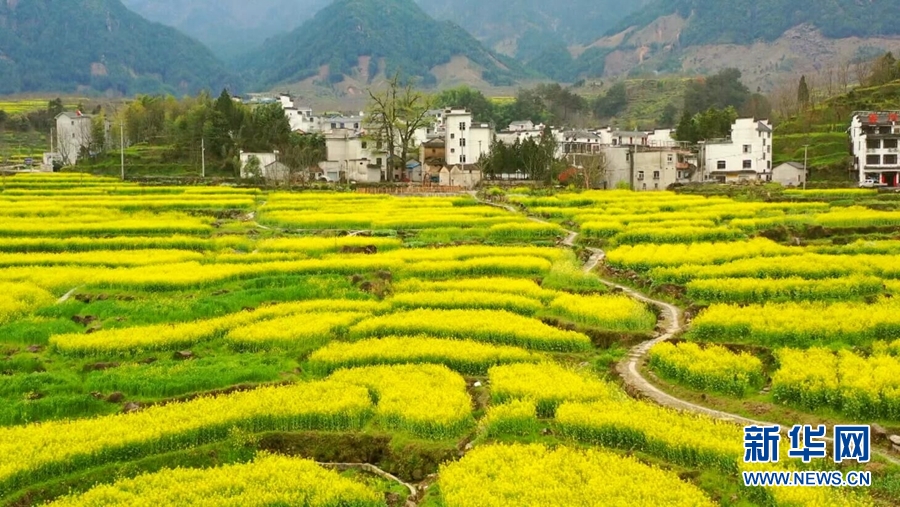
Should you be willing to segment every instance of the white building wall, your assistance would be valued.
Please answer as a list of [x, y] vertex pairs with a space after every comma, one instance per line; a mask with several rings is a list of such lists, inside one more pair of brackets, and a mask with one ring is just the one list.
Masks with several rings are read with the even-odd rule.
[[374, 142], [361, 138], [357, 132], [345, 129], [339, 129], [328, 133], [325, 137], [327, 160], [320, 165], [329, 181], [338, 181], [342, 172], [347, 179], [359, 182], [374, 183], [381, 181], [387, 166], [387, 154], [379, 153], [370, 145]]
[[78, 117], [64, 113], [57, 117], [57, 150], [64, 165], [75, 165], [79, 159], [82, 149], [90, 146], [92, 138], [91, 128], [92, 126], [92, 121], [90, 116], [82, 116]]
[[771, 128], [767, 121], [760, 121], [750, 118], [737, 119], [732, 126], [731, 140], [724, 142], [712, 142], [705, 145], [704, 152], [704, 168], [708, 179], [713, 179], [725, 177], [727, 182], [739, 179], [735, 174], [740, 172], [748, 173], [740, 177], [745, 179], [751, 177], [762, 180], [770, 179], [772, 168], [772, 137]]
[[482, 155], [489, 153], [494, 136], [493, 129], [487, 124], [473, 124], [471, 113], [465, 110], [446, 110], [444, 114], [445, 136], [445, 158], [447, 166], [477, 163]]

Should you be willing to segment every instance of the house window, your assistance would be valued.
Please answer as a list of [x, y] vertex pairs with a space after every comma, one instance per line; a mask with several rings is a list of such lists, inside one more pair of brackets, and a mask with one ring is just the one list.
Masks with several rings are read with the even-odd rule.
[[466, 145], [466, 140], [465, 138], [461, 138], [460, 137], [459, 144], [461, 147], [465, 147]]
[[659, 185], [658, 183], [654, 183], [654, 189], [657, 190], [659, 189]]
[[897, 163], [898, 155], [894, 154], [889, 154], [891, 155], [885, 155], [883, 161], [884, 161], [884, 165], [897, 165]]
[[767, 148], [767, 152], [770, 153], [771, 153], [772, 147], [770, 144]]
[[667, 157], [667, 159], [669, 163], [673, 162], [673, 155], [671, 154], [670, 153]]
[[626, 161], [630, 161], [631, 159], [631, 153], [626, 153]]
[[644, 171], [638, 171], [637, 176], [637, 180], [642, 181], [640, 180], [644, 180]]
[[362, 149], [366, 149], [367, 147], [367, 143], [366, 141], [362, 141], [361, 143], [361, 147]]
[[767, 161], [767, 169], [771, 170], [772, 168], [772, 163], [771, 161]]
[[743, 169], [752, 169], [752, 160], [743, 160]]
[[881, 141], [879, 140], [867, 140], [867, 149], [880, 149], [881, 147]]
[[866, 164], [869, 165], [880, 165], [881, 163], [881, 156], [879, 155], [867, 155], [866, 160]]
[[379, 156], [376, 160], [376, 164], [377, 166], [381, 166], [382, 164], [382, 158], [380, 157]]
[[455, 148], [451, 148], [451, 151], [450, 149], [451, 154], [454, 154], [455, 152]]
[[459, 125], [459, 130], [464, 131], [466, 130], [466, 123], [464, 122], [460, 122]]
[[451, 139], [455, 139], [455, 133], [451, 133], [450, 136]]
[[725, 170], [726, 168], [726, 161], [722, 160], [718, 160], [720, 161], [717, 161], [717, 169], [720, 170]]
[[376, 149], [380, 150], [381, 148], [382, 150], [382, 141], [377, 141], [376, 145]]
[[343, 129], [345, 128], [345, 123], [341, 122], [343, 123], [340, 123], [340, 128]]
[[660, 178], [660, 171], [654, 171], [653, 174], [653, 179], [655, 180], [659, 180]]
[[464, 164], [466, 163], [466, 155], [462, 154], [464, 155], [460, 155], [460, 162]]
[[647, 185], [648, 184], [644, 183], [642, 185], [642, 190], [647, 190]]
[[885, 139], [883, 142], [883, 147], [886, 149], [896, 149], [898, 146], [898, 140], [896, 139]]
[[75, 124], [75, 122], [73, 121], [71, 121], [71, 125], [74, 126]]
[[751, 153], [751, 145], [743, 145], [743, 153], [748, 154], [746, 153]]
[[333, 122], [331, 124], [331, 128], [334, 129], [338, 128], [337, 127], [337, 124]]
[[354, 123], [354, 127], [355, 129], [359, 129], [359, 123]]

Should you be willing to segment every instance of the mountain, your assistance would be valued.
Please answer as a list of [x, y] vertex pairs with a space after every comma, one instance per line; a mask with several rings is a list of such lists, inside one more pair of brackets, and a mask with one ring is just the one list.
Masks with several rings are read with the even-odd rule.
[[787, 77], [813, 73], [844, 65], [890, 50], [900, 50], [900, 25], [897, 14], [900, 9], [900, 0], [734, 0], [727, 2], [716, 0], [655, 0], [644, 8], [626, 17], [602, 37], [575, 50], [591, 50], [602, 53], [605, 59], [604, 74], [609, 76], [649, 72], [710, 73], [725, 67], [737, 67], [743, 72], [745, 81], [752, 87], [771, 88]]
[[261, 87], [311, 80], [332, 85], [348, 81], [365, 85], [382, 76], [400, 72], [406, 76], [419, 78], [424, 86], [453, 82], [480, 82], [496, 85], [510, 85], [527, 74], [523, 67], [512, 59], [496, 55], [485, 47], [459, 26], [449, 22], [436, 22], [411, 0], [338, 0], [316, 14], [313, 18], [289, 33], [269, 39], [261, 48], [241, 59], [241, 64]]
[[553, 2], [542, 0], [508, 0], [504, 1], [466, 0], [417, 0], [424, 10], [437, 19], [453, 21], [496, 50], [514, 57], [518, 50], [518, 43], [527, 34], [537, 35], [545, 40], [568, 44], [589, 42], [602, 35], [625, 17], [645, 5], [650, 0], [638, 0], [627, 2], [612, 0], [564, 0]]
[[268, 38], [290, 31], [309, 19], [319, 10], [327, 5], [332, 0], [256, 0], [252, 2], [245, 0], [122, 0], [127, 6], [148, 19], [174, 27], [205, 44], [219, 57], [228, 60], [258, 47]]
[[93, 91], [123, 94], [164, 92], [179, 94], [192, 93], [205, 88], [216, 90], [235, 85], [235, 80], [206, 47], [173, 29], [151, 22], [130, 11], [118, 0], [7, 0], [0, 3], [0, 93], [47, 91], [60, 92]]

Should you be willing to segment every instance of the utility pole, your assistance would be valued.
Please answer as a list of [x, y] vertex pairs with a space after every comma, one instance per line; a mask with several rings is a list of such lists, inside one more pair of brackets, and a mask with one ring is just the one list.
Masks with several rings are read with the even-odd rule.
[[807, 144], [808, 145], [804, 145], [804, 175], [803, 188], [805, 191], [808, 177], [808, 149], [809, 145]]
[[205, 138], [201, 138], [201, 161], [202, 165], [201, 168], [202, 172], [201, 175], [205, 180]]
[[121, 178], [124, 182], [125, 178], [125, 166], [124, 143], [124, 121], [120, 125], [120, 146], [121, 168]]

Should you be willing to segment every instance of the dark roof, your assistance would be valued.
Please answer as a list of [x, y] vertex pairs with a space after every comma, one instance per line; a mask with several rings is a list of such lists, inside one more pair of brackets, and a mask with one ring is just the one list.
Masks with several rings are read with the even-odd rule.
[[418, 161], [414, 160], [410, 160], [406, 163], [406, 167], [409, 169], [413, 169], [420, 166], [421, 165]]
[[757, 130], [761, 132], [767, 132], [771, 134], [772, 130], [771, 128], [761, 121], [759, 121], [757, 126]]
[[423, 143], [424, 146], [429, 147], [435, 148], [440, 147], [445, 147], [445, 142], [443, 138], [434, 138]]
[[891, 120], [891, 116], [900, 117], [900, 111], [892, 110], [887, 111], [856, 111], [853, 116], [859, 116], [860, 120], [863, 124], [869, 125], [873, 124], [869, 121], [869, 117], [874, 114], [877, 118], [877, 122], [874, 124], [881, 125], [892, 125], [897, 122]]
[[648, 134], [646, 132], [630, 131], [616, 131], [611, 135], [618, 137], [648, 137]]
[[788, 161], [778, 165], [789, 165], [795, 168], [800, 170], [804, 169], [804, 165], [803, 164], [798, 162]]

